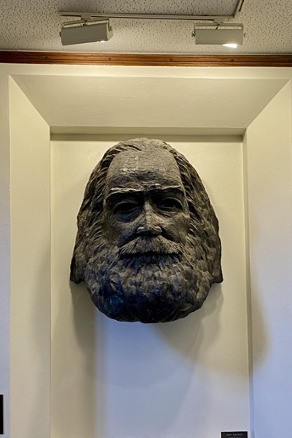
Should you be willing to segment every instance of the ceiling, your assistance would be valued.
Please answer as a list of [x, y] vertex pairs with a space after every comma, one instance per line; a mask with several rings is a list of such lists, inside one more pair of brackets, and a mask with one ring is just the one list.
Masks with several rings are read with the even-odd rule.
[[132, 19], [112, 19], [113, 36], [110, 41], [103, 43], [93, 43], [62, 47], [59, 35], [62, 22], [71, 20], [64, 17], [59, 16], [58, 11], [67, 11], [136, 14], [158, 14], [217, 15], [232, 15], [239, 0], [170, 0], [166, 2], [161, 0], [103, 0], [99, 1], [87, 0], [1, 0], [0, 29], [0, 50], [15, 50], [68, 52], [115, 53], [227, 54], [277, 54], [292, 53], [292, 0], [245, 0], [241, 12], [231, 21], [243, 23], [245, 35], [244, 44], [235, 50], [228, 49], [222, 46], [208, 46], [196, 45], [192, 36], [193, 26], [193, 21], [146, 20]]

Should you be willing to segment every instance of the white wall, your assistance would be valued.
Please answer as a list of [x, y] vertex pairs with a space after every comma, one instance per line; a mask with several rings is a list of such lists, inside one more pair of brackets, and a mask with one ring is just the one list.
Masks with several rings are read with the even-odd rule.
[[8, 77], [0, 71], [0, 92], [2, 105], [0, 105], [0, 206], [0, 304], [0, 393], [4, 395], [4, 434], [3, 438], [9, 438], [10, 400], [10, 356], [9, 352], [10, 346], [10, 334], [9, 330], [10, 312], [10, 229], [9, 225], [10, 217], [10, 203], [9, 194], [10, 190], [9, 183], [10, 159], [9, 146], [9, 106]]
[[291, 104], [291, 85], [287, 84], [248, 128], [245, 141], [247, 165], [247, 183], [249, 218], [250, 260], [252, 324], [253, 370], [253, 408], [255, 438], [272, 438], [291, 435], [292, 425], [291, 407], [292, 403], [292, 381], [291, 377], [292, 363], [292, 332], [291, 327], [292, 313], [292, 183]]
[[221, 431], [249, 430], [249, 386], [247, 344], [247, 325], [243, 198], [242, 159], [242, 143], [224, 141], [200, 142], [190, 139], [186, 141], [169, 139], [170, 144], [182, 152], [196, 167], [204, 182], [220, 221], [220, 231], [223, 247], [223, 264], [224, 282], [212, 289], [203, 308], [184, 319], [172, 323], [143, 325], [139, 323], [121, 323], [108, 319], [94, 308], [84, 287], [69, 284], [69, 266], [76, 233], [76, 217], [89, 174], [106, 149], [115, 142], [109, 140], [91, 142], [79, 141], [52, 141], [52, 402], [52, 437], [57, 438], [71, 437], [106, 438], [190, 438], [217, 438]]
[[10, 331], [11, 431], [11, 438], [43, 438], [50, 437], [50, 156], [49, 127], [12, 79], [10, 83], [10, 117], [11, 135], [10, 158], [10, 174], [11, 180], [10, 191], [11, 225], [11, 296]]
[[[291, 403], [291, 387], [289, 383], [289, 378], [291, 367], [291, 359], [288, 347], [291, 345], [291, 311], [289, 287], [291, 288], [291, 273], [288, 268], [291, 264], [291, 212], [288, 201], [282, 199], [291, 196], [291, 186], [289, 182], [288, 172], [291, 161], [291, 147], [274, 149], [282, 135], [288, 136], [289, 127], [285, 122], [291, 123], [290, 107], [291, 103], [290, 90], [287, 86], [274, 101], [272, 101], [251, 127], [248, 131], [249, 154], [250, 176], [250, 200], [256, 208], [250, 218], [252, 233], [257, 234], [253, 242], [252, 260], [256, 261], [253, 272], [252, 302], [254, 350], [255, 361], [255, 390], [254, 394], [255, 408], [254, 419], [258, 433], [256, 438], [263, 438], [290, 433], [291, 425], [289, 410]], [[8, 80], [10, 75], [15, 75], [16, 80], [23, 75], [28, 75], [34, 79], [40, 76], [60, 75], [68, 77], [81, 75], [88, 76], [119, 76], [172, 77], [176, 78], [185, 77], [193, 78], [194, 82], [198, 78], [231, 78], [258, 79], [259, 83], [264, 79], [274, 79], [286, 81], [292, 77], [291, 68], [233, 68], [188, 68], [146, 67], [77, 66], [15, 65], [4, 64], [0, 65], [0, 91], [1, 95], [0, 116], [0, 132], [1, 136], [0, 149], [0, 291], [1, 298], [0, 313], [0, 390], [5, 396], [5, 438], [9, 437], [9, 369], [10, 365], [9, 348], [10, 341], [12, 346], [12, 354], [11, 361], [13, 394], [12, 403], [12, 419], [13, 427], [17, 427], [19, 421], [18, 434], [11, 434], [11, 438], [27, 436], [34, 436], [32, 430], [35, 430], [36, 436], [43, 436], [47, 433], [48, 419], [48, 394], [42, 390], [49, 385], [46, 366], [50, 361], [46, 355], [42, 359], [37, 353], [40, 349], [40, 341], [38, 346], [28, 341], [33, 332], [32, 340], [37, 334], [36, 330], [28, 330], [28, 322], [31, 315], [34, 328], [38, 313], [32, 305], [32, 300], [25, 304], [21, 313], [19, 307], [21, 303], [15, 293], [12, 299], [12, 307], [16, 302], [16, 311], [12, 310], [10, 316], [10, 280], [9, 276], [10, 264], [10, 211], [9, 204], [10, 192], [9, 181], [10, 177], [9, 134], [10, 125], [9, 116]], [[81, 365], [88, 368], [88, 372], [92, 377], [93, 369], [90, 364], [101, 363], [99, 376], [95, 376], [96, 384], [90, 379], [81, 386], [74, 380], [75, 389], [79, 387], [80, 391], [75, 397], [72, 390], [72, 401], [82, 395], [84, 400], [88, 400], [88, 395], [94, 400], [104, 400], [104, 404], [98, 407], [103, 414], [108, 407], [113, 405], [112, 399], [103, 397], [103, 392], [105, 388], [104, 384], [100, 385], [100, 380], [104, 382], [104, 374], [109, 383], [108, 388], [109, 394], [115, 394], [115, 380], [108, 360], [104, 363], [102, 355], [95, 356], [95, 342], [100, 345], [106, 345], [105, 339], [114, 339], [113, 345], [118, 348], [115, 337], [119, 340], [119, 325], [114, 332], [115, 326], [109, 328], [102, 318], [97, 320], [97, 328], [102, 327], [105, 331], [95, 330], [94, 339], [90, 338], [92, 331], [90, 326], [96, 323], [92, 316], [84, 328], [85, 335], [79, 335], [80, 331], [77, 329], [74, 335], [77, 346], [76, 355], [80, 354]], [[281, 186], [277, 194], [273, 198], [273, 206], [262, 208], [262, 198], [266, 199], [269, 192], [265, 190], [269, 183], [270, 175], [263, 178], [263, 189], [258, 179], [262, 178], [261, 166], [266, 160], [271, 163], [266, 168], [277, 169], [276, 175], [271, 171], [272, 178]], [[15, 136], [14, 129], [18, 129], [19, 119], [28, 116], [29, 120], [33, 121], [33, 126], [27, 124], [27, 130], [23, 129], [24, 136], [33, 135], [36, 124], [44, 122], [35, 113], [35, 117], [31, 117], [34, 111], [27, 100], [24, 112], [19, 111], [12, 130]], [[173, 345], [176, 352], [181, 350], [178, 348], [182, 345], [183, 357], [194, 357], [192, 346], [185, 345], [183, 327], [178, 332], [173, 330], [174, 342], [168, 342], [171, 349]], [[202, 318], [203, 324], [197, 322], [194, 327], [201, 326], [195, 341], [196, 346], [207, 335], [210, 322], [210, 318], [217, 317], [216, 311], [212, 308], [210, 312], [202, 309], [203, 314]], [[97, 426], [91, 424], [85, 431], [105, 429], [105, 423], [101, 423], [96, 413], [96, 406], [94, 403], [88, 414], [84, 410], [79, 412], [81, 417], [93, 419], [95, 414]], [[84, 294], [72, 294], [78, 308], [83, 309], [86, 317], [93, 311], [91, 303], [84, 299]], [[276, 303], [271, 300], [271, 284], [277, 282], [279, 277], [283, 279], [280, 289], [281, 297]], [[47, 334], [49, 315], [40, 313], [44, 318], [45, 335], [40, 334], [47, 353]], [[197, 366], [190, 362], [192, 371], [201, 377], [205, 374], [203, 365]], [[16, 109], [19, 104], [23, 108], [23, 98], [16, 93], [14, 88], [13, 94], [15, 98], [12, 102]], [[271, 252], [270, 246], [277, 249], [273, 253], [272, 270], [263, 253]], [[285, 128], [275, 135], [275, 141], [270, 140], [275, 128], [275, 120], [281, 127], [284, 122]], [[143, 358], [144, 352], [138, 351], [135, 355], [137, 364], [141, 364], [141, 373], [144, 369], [143, 362], [138, 361], [139, 357]], [[190, 420], [188, 416], [184, 420], [183, 415], [186, 411], [180, 411], [180, 421], [189, 424], [196, 418]], [[74, 327], [80, 327], [85, 319], [80, 315], [74, 323]], [[237, 326], [235, 313], [233, 318], [228, 322], [232, 330]], [[14, 377], [21, 381], [20, 372], [17, 376], [17, 369], [23, 372], [24, 378], [19, 387]], [[186, 383], [185, 388], [186, 389], [190, 373], [186, 371], [181, 381]], [[274, 254], [280, 254], [285, 263], [280, 266]], [[151, 346], [151, 332], [145, 339], [146, 346]], [[44, 237], [47, 243], [47, 231], [43, 231], [42, 236], [38, 235], [37, 242]], [[33, 278], [38, 278], [37, 268], [33, 276], [28, 276], [30, 284]], [[67, 258], [69, 257], [68, 240], [64, 244]], [[19, 148], [17, 153], [20, 153], [20, 162], [26, 150]], [[173, 371], [170, 375], [171, 381], [179, 382], [173, 378], [176, 369], [173, 365]], [[273, 277], [269, 285], [264, 285], [263, 277], [268, 282], [273, 271]], [[220, 212], [220, 220], [229, 221], [224, 211], [222, 216]], [[45, 370], [46, 379], [37, 372], [41, 368]], [[32, 287], [36, 303], [40, 304], [39, 298]], [[64, 360], [71, 370], [75, 363]], [[217, 309], [219, 298], [215, 290], [215, 304]], [[10, 319], [14, 329], [9, 335], [9, 323]], [[281, 232], [279, 237], [276, 224], [279, 220]], [[116, 352], [109, 351], [106, 357], [114, 357]], [[268, 220], [271, 215], [270, 223], [263, 227], [264, 219]], [[221, 295], [227, 297], [223, 307], [233, 294]], [[211, 424], [213, 420], [206, 415], [206, 423]], [[69, 387], [72, 383], [69, 378], [64, 381]], [[24, 159], [27, 174], [28, 172], [28, 160]], [[255, 196], [253, 196], [252, 180], [255, 184]], [[267, 249], [263, 251], [263, 246], [267, 237]], [[40, 390], [45, 398], [39, 398], [37, 394]], [[232, 382], [235, 376], [230, 372], [229, 378]], [[202, 403], [206, 406], [207, 397], [203, 397]], [[40, 292], [47, 296], [47, 291], [41, 288]], [[161, 339], [167, 339], [160, 329]], [[86, 349], [88, 354], [82, 355], [82, 348]], [[142, 338], [138, 336], [132, 340], [137, 342]], [[183, 322], [188, 325], [193, 325], [187, 319]], [[21, 143], [25, 145], [25, 137], [21, 137]], [[80, 179], [80, 188], [86, 178]], [[207, 351], [213, 351], [212, 342]], [[122, 406], [125, 411], [127, 406], [121, 401]], [[17, 343], [21, 347], [18, 355], [17, 348]], [[209, 393], [213, 387], [209, 386], [206, 390]], [[68, 422], [75, 422], [66, 415]], [[164, 419], [170, 417], [164, 416], [161, 421], [162, 427]], [[19, 250], [14, 245], [14, 254]], [[23, 283], [20, 291], [27, 287]], [[59, 348], [63, 347], [63, 340], [61, 340]], [[172, 362], [168, 361], [168, 371]], [[47, 284], [47, 279], [44, 275], [45, 282], [42, 284]], [[219, 301], [219, 312], [221, 312], [221, 305]], [[59, 318], [60, 325], [62, 316], [60, 313]], [[44, 141], [47, 146], [47, 135]], [[282, 101], [279, 106], [278, 97]], [[64, 128], [59, 126], [59, 132]], [[83, 305], [78, 305], [80, 299]], [[136, 384], [138, 380], [137, 374], [135, 380]], [[64, 390], [64, 384], [59, 390]], [[273, 233], [268, 232], [272, 227]], [[25, 377], [30, 374], [28, 381]], [[59, 125], [57, 119], [54, 124]], [[118, 383], [123, 390], [122, 383]], [[255, 168], [252, 166], [255, 159]], [[78, 423], [78, 414], [75, 423]], [[184, 363], [189, 363], [187, 358]], [[64, 405], [59, 408], [64, 410]], [[265, 139], [265, 145], [261, 142]], [[19, 327], [15, 321], [19, 321]], [[127, 350], [131, 355], [132, 351]], [[270, 153], [272, 158], [268, 158]], [[284, 205], [286, 209], [283, 213]], [[27, 257], [30, 252], [26, 252]], [[273, 266], [277, 266], [276, 271]], [[88, 308], [84, 303], [88, 303]], [[173, 323], [175, 328], [177, 323]], [[104, 332], [104, 336], [99, 335]], [[63, 375], [59, 375], [60, 380]], [[234, 427], [238, 426], [238, 421]], [[81, 436], [85, 436], [82, 431]], [[259, 146], [260, 150], [256, 151]], [[123, 333], [128, 330], [124, 329]], [[76, 212], [74, 208], [74, 216]]]

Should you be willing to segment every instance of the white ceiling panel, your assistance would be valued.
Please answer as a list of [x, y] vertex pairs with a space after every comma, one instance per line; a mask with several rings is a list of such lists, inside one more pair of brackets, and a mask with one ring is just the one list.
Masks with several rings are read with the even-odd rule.
[[236, 53], [244, 54], [275, 53], [292, 53], [292, 0], [245, 0], [242, 10], [234, 21], [243, 23], [245, 35], [244, 44], [234, 51], [220, 46], [208, 46], [196, 45], [192, 36], [193, 26], [192, 21], [130, 20], [115, 19], [111, 20], [114, 33], [113, 38], [105, 43], [91, 43], [62, 47], [59, 35], [61, 23], [67, 19], [58, 15], [58, 11], [75, 11], [109, 13], [139, 13], [150, 14], [229, 15], [233, 13], [238, 0], [171, 0], [167, 2], [160, 0], [111, 0], [107, 1], [103, 0], [98, 2], [91, 0], [78, 1], [74, 0], [1, 0], [0, 29], [0, 50], [29, 50], [78, 52], [145, 53], [225, 54]]
[[225, 130], [238, 130], [242, 131], [251, 123], [265, 106], [282, 87], [286, 81], [277, 79], [232, 79], [149, 77], [99, 77], [77, 76], [32, 76], [20, 75], [14, 77], [16, 81], [35, 107], [50, 126], [62, 128], [79, 127], [80, 132], [86, 128], [93, 129], [104, 128], [142, 128], [169, 129], [174, 133], [176, 129], [189, 131], [196, 129], [220, 129], [223, 134]]

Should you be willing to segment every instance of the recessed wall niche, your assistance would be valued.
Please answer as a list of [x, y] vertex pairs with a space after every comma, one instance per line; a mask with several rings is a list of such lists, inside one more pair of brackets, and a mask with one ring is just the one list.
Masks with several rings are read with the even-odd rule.
[[[291, 280], [288, 265], [292, 245], [288, 245], [291, 190], [288, 185], [291, 118], [291, 84], [277, 75], [245, 78], [246, 73], [240, 70], [214, 79], [212, 69], [201, 71], [206, 78], [196, 77], [199, 71], [181, 70], [182, 78], [170, 69], [157, 71], [157, 78], [147, 69], [107, 69], [111, 76], [105, 78], [105, 69], [95, 68], [96, 77], [84, 74], [82, 78], [56, 68], [54, 77], [47, 73], [32, 75], [15, 66], [17, 75], [10, 79], [11, 213], [11, 362], [11, 435], [31, 437], [33, 433], [50, 437], [77, 436], [101, 437], [114, 436], [144, 436], [186, 436], [195, 429], [200, 437], [216, 436], [223, 430], [256, 430], [258, 434], [271, 438], [262, 417], [275, 408], [273, 400], [280, 400], [280, 382], [266, 377], [289, 365], [290, 355], [284, 365], [282, 344], [287, 342], [289, 322], [277, 300], [273, 300], [275, 284], [280, 285], [283, 300], [287, 299]], [[85, 291], [78, 287], [69, 288], [67, 258], [74, 241], [77, 206], [89, 172], [104, 150], [119, 139], [146, 134], [166, 140], [189, 158], [202, 176], [220, 221], [223, 253], [224, 284], [212, 290], [205, 308], [183, 320], [160, 327], [133, 325], [107, 320], [93, 310]], [[285, 431], [289, 420], [286, 401], [274, 413]], [[271, 384], [274, 396], [267, 406], [262, 404], [263, 390], [271, 391]], [[148, 101], [146, 95], [154, 86], [158, 97]], [[19, 393], [30, 394], [24, 407]], [[238, 87], [237, 97], [245, 97], [245, 101], [232, 98]], [[280, 332], [274, 318], [282, 323]], [[278, 339], [277, 348], [272, 341], [275, 335]], [[254, 394], [251, 398], [251, 372]], [[72, 95], [68, 94], [72, 78]], [[174, 83], [179, 91], [175, 97]], [[250, 423], [250, 411], [254, 418]]]

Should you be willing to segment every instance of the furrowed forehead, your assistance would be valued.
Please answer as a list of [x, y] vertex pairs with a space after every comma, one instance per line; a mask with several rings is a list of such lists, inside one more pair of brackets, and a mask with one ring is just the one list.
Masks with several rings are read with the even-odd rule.
[[152, 150], [140, 151], [128, 151], [119, 153], [113, 160], [109, 167], [107, 174], [106, 181], [107, 192], [114, 187], [125, 187], [142, 188], [145, 184], [148, 186], [150, 185], [159, 187], [168, 186], [182, 186], [181, 176], [176, 162], [172, 154], [164, 150]]

